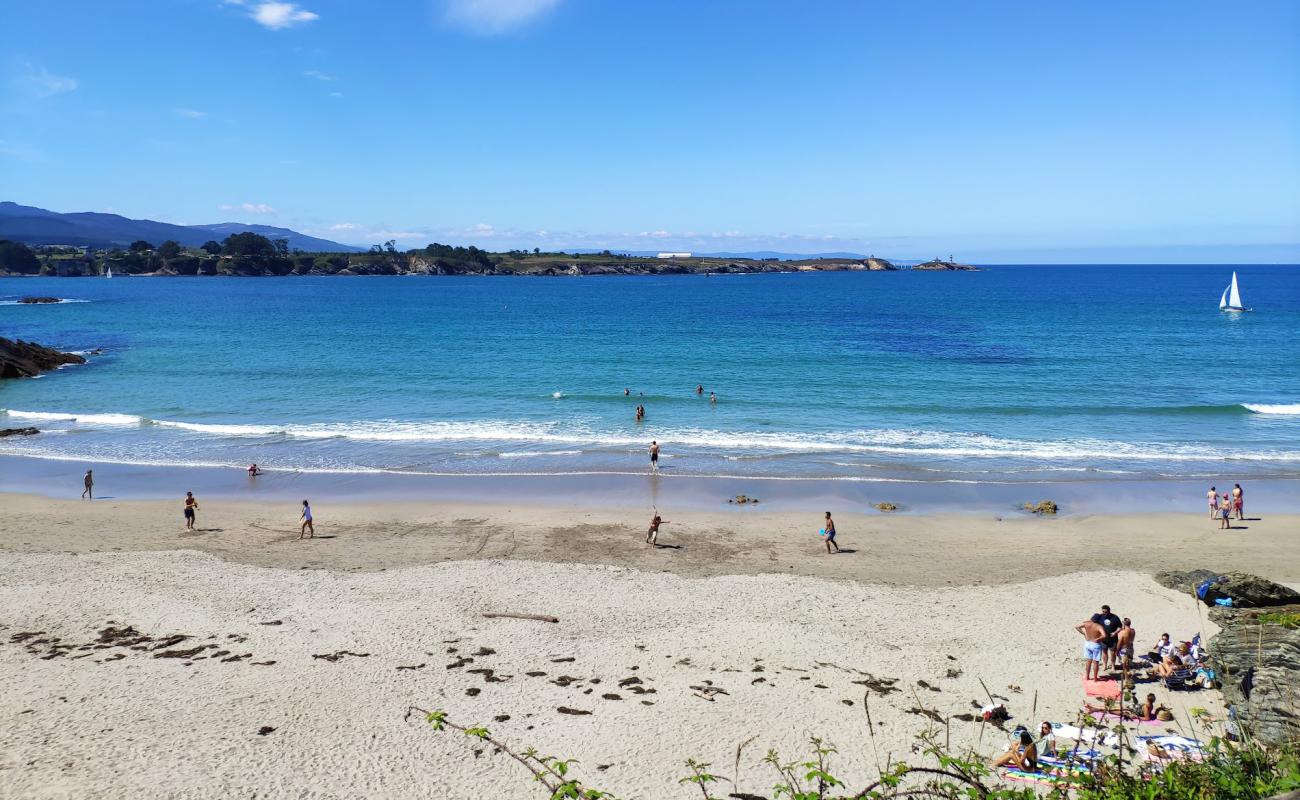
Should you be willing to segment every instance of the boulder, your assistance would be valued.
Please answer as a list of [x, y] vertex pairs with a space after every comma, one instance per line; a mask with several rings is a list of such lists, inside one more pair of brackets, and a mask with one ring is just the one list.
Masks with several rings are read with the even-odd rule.
[[892, 512], [898, 510], [899, 506], [893, 503], [887, 502], [880, 502], [873, 504], [873, 507], [882, 512]]
[[20, 304], [45, 304], [58, 303], [63, 302], [61, 298], [46, 296], [25, 296], [16, 301]]
[[61, 352], [38, 344], [0, 337], [0, 378], [8, 378], [31, 377], [66, 364], [85, 364], [85, 358], [79, 355]]
[[12, 436], [25, 436], [38, 434], [40, 431], [33, 427], [26, 427], [24, 428], [8, 428], [0, 429], [0, 438]]
[[1056, 515], [1058, 511], [1058, 505], [1053, 501], [1047, 499], [1036, 504], [1032, 503], [1027, 503], [1023, 504], [1022, 508], [1029, 512], [1040, 515]]
[[870, 271], [895, 271], [899, 269], [896, 265], [885, 259], [870, 257], [864, 262], [865, 268]]
[[734, 504], [756, 504], [760, 502], [759, 499], [746, 496], [746, 495], [741, 494], [736, 496], [733, 498], [729, 498], [727, 502]]
[[1215, 606], [1215, 599], [1230, 598], [1234, 608], [1261, 608], [1300, 604], [1300, 592], [1260, 577], [1240, 572], [1217, 573], [1210, 570], [1199, 569], [1184, 572], [1174, 571], [1158, 573], [1154, 578], [1158, 583], [1174, 590], [1196, 595], [1199, 587], [1207, 580], [1212, 581], [1202, 600], [1206, 605]]

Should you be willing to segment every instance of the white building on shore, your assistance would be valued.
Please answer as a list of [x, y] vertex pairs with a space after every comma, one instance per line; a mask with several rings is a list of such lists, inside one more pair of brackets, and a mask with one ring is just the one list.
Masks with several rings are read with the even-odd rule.
[[691, 258], [693, 253], [687, 252], [661, 252], [657, 254], [657, 259]]

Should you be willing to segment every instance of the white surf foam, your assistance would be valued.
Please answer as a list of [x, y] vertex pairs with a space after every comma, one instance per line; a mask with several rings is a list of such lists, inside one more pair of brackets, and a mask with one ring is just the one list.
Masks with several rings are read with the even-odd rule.
[[1277, 415], [1300, 415], [1300, 404], [1264, 404], [1242, 403], [1241, 406], [1252, 412], [1260, 414]]
[[65, 421], [91, 425], [138, 425], [145, 421], [142, 417], [132, 415], [112, 413], [88, 414], [79, 414], [60, 412], [23, 411], [10, 409], [5, 411], [7, 415], [14, 418], [53, 421]]

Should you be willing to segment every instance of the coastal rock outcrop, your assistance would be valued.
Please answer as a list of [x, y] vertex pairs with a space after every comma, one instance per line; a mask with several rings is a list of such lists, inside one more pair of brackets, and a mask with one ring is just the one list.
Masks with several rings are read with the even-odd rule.
[[912, 270], [933, 271], [978, 271], [978, 267], [972, 265], [959, 263], [952, 261], [944, 261], [936, 259], [912, 266]]
[[0, 429], [0, 438], [5, 438], [11, 436], [26, 436], [38, 434], [40, 431], [34, 427], [26, 427], [22, 428], [8, 428]]
[[1049, 500], [1045, 500], [1037, 503], [1026, 503], [1021, 507], [1026, 511], [1040, 515], [1056, 515], [1058, 512], [1058, 505], [1053, 501]]
[[873, 271], [897, 271], [899, 268], [891, 262], [885, 259], [873, 257], [868, 258], [863, 262], [866, 270]]
[[47, 296], [25, 296], [16, 301], [20, 304], [53, 304], [62, 302], [62, 298]]
[[1222, 629], [1208, 643], [1211, 662], [1216, 671], [1225, 702], [1235, 710], [1238, 722], [1248, 733], [1266, 744], [1275, 745], [1300, 739], [1300, 593], [1264, 578], [1239, 572], [1221, 573], [1208, 570], [1194, 570], [1182, 572], [1161, 572], [1154, 577], [1161, 585], [1196, 595], [1197, 588], [1207, 580], [1214, 580], [1203, 601], [1212, 603], [1215, 597], [1232, 597], [1233, 607], [1213, 606], [1208, 617]]
[[68, 364], [85, 364], [85, 357], [71, 353], [66, 353], [34, 343], [0, 337], [0, 378], [33, 377], [43, 372]]

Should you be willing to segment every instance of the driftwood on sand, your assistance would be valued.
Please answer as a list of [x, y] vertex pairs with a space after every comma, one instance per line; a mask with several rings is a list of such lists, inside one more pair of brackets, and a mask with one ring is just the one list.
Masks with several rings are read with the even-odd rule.
[[557, 617], [546, 615], [524, 614], [504, 612], [502, 613], [484, 613], [483, 616], [489, 618], [509, 618], [534, 620], [552, 623], [558, 623], [559, 621]]

